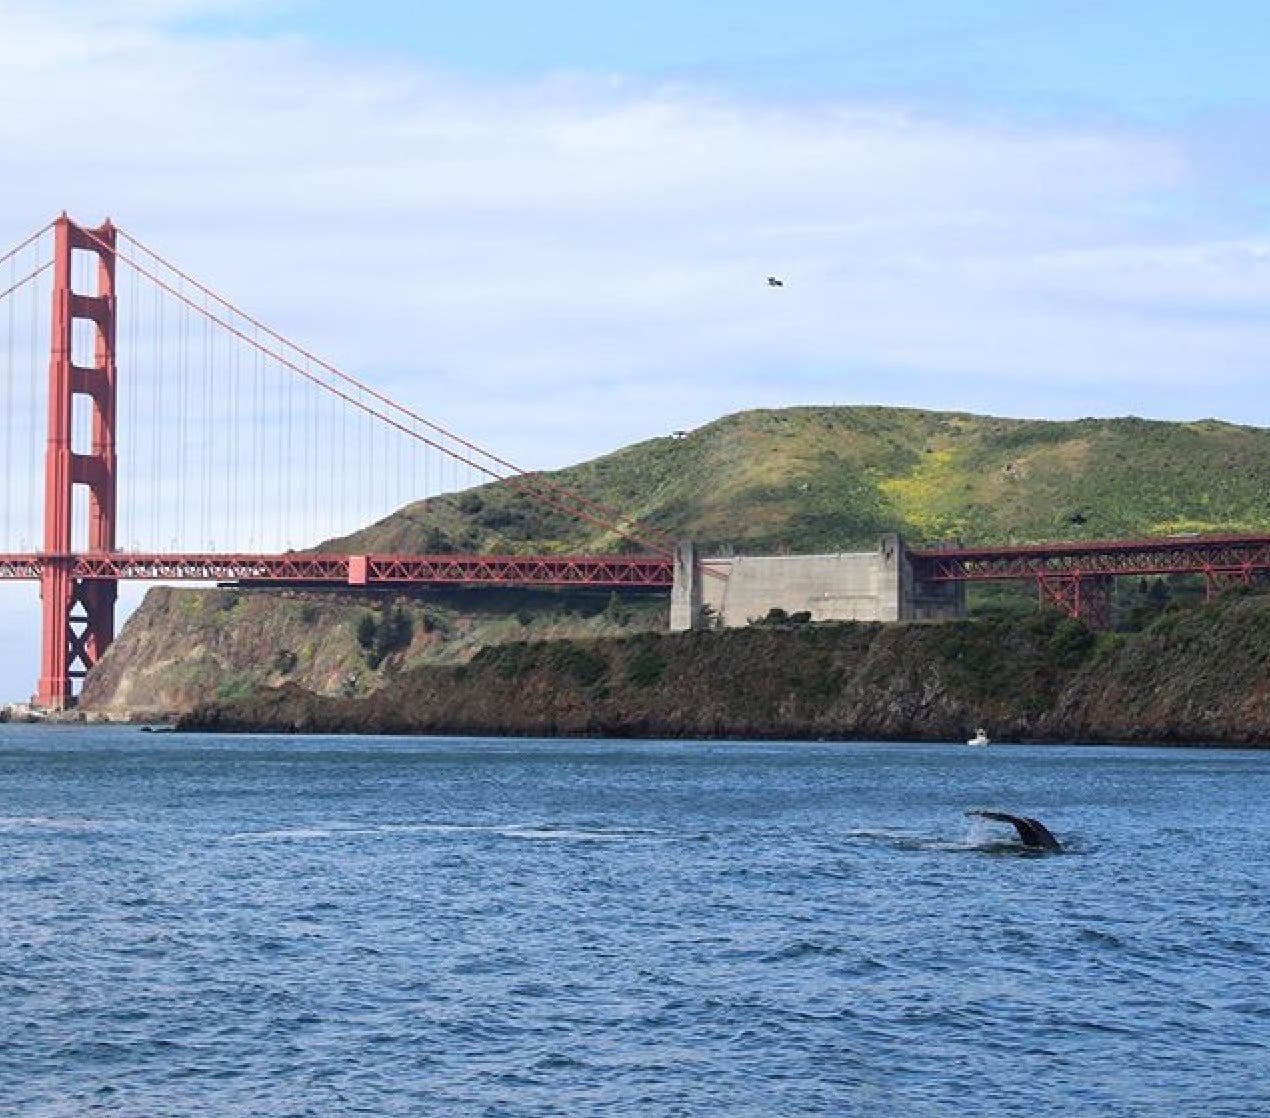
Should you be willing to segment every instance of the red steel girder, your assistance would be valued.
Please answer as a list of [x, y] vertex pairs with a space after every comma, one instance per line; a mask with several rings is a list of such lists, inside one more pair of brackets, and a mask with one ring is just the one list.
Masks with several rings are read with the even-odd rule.
[[[39, 553], [0, 554], [0, 579], [38, 579], [48, 564], [69, 562], [71, 578], [182, 581], [261, 581], [378, 586], [411, 584], [569, 586], [669, 588], [673, 582], [672, 561], [655, 556], [404, 555], [347, 556], [315, 553], [255, 554], [175, 553], [109, 553], [50, 556]], [[1169, 574], [1200, 574], [1214, 587], [1231, 582], [1247, 582], [1270, 571], [1270, 537], [1202, 537], [1186, 540], [1124, 541], [989, 548], [911, 549], [915, 576], [924, 581], [1037, 580], [1041, 577], [1147, 576]]]
[[367, 584], [416, 583], [482, 585], [578, 586], [670, 588], [673, 581], [673, 565], [669, 559], [623, 556], [516, 556], [443, 555], [439, 556], [367, 556]]
[[310, 555], [190, 554], [135, 554], [118, 553], [107, 555], [75, 555], [75, 570], [84, 572], [84, 577], [108, 577], [120, 579], [151, 581], [239, 581], [260, 580], [346, 583], [348, 579], [348, 558], [344, 556]]
[[1203, 536], [1191, 538], [1168, 537], [1154, 540], [1105, 541], [983, 548], [930, 548], [910, 550], [915, 576], [924, 581], [988, 581], [1008, 579], [1037, 580], [1041, 575], [1106, 576], [1146, 576], [1172, 574], [1199, 574], [1248, 578], [1255, 572], [1270, 571], [1270, 536]]
[[585, 556], [409, 555], [359, 556], [289, 553], [284, 555], [112, 553], [50, 556], [38, 554], [0, 555], [0, 579], [38, 579], [47, 567], [56, 566], [78, 579], [263, 583], [268, 582], [361, 587], [424, 585], [481, 586], [518, 586], [670, 589], [674, 581], [672, 560], [645, 556]]
[[1264, 576], [1267, 572], [1263, 569], [1259, 570], [1251, 565], [1238, 569], [1209, 569], [1204, 571], [1205, 581], [1205, 597], [1210, 600], [1227, 587], [1242, 585], [1251, 585], [1259, 575]]
[[0, 579], [9, 580], [23, 579], [28, 580], [39, 580], [41, 572], [41, 562], [38, 556], [30, 554], [0, 554]]
[[[469, 554], [348, 556], [316, 553], [254, 554], [185, 553], [181, 554], [111, 552], [52, 556], [39, 553], [0, 554], [0, 579], [38, 579], [48, 564], [68, 564], [71, 578], [182, 581], [298, 582], [375, 586], [411, 584], [569, 586], [669, 588], [673, 582], [672, 561], [655, 556], [600, 555], [596, 556], [473, 555]], [[1214, 587], [1233, 582], [1247, 582], [1270, 571], [1270, 537], [1202, 537], [1187, 540], [1125, 541], [990, 548], [911, 549], [915, 576], [924, 581], [1036, 580], [1045, 577], [1147, 576], [1169, 574], [1200, 574]]]
[[1055, 574], [1042, 572], [1037, 578], [1038, 594], [1041, 605], [1056, 607], [1071, 617], [1085, 621], [1091, 627], [1097, 629], [1109, 628], [1111, 623], [1111, 608], [1114, 580], [1112, 576], [1101, 575]]

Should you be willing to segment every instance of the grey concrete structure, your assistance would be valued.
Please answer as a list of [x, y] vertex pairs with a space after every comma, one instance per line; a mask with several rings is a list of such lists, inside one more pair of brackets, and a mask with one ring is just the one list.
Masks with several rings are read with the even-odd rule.
[[684, 631], [698, 627], [702, 607], [701, 572], [698, 566], [694, 544], [688, 541], [680, 541], [676, 548], [674, 564], [674, 578], [671, 596], [670, 613], [670, 627], [672, 631]]
[[915, 579], [901, 539], [893, 534], [883, 537], [877, 551], [812, 555], [734, 557], [702, 560], [691, 543], [681, 543], [676, 552], [674, 585], [671, 602], [671, 630], [676, 631], [710, 626], [739, 627], [766, 617], [774, 607], [791, 614], [806, 612], [813, 621], [848, 620], [893, 622], [965, 616], [964, 584], [924, 584]]

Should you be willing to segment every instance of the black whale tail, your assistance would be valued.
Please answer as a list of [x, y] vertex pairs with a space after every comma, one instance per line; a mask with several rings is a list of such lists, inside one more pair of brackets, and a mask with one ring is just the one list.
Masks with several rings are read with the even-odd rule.
[[985, 810], [969, 810], [967, 815], [1011, 824], [1016, 830], [1025, 848], [1030, 849], [1059, 852], [1063, 849], [1058, 839], [1038, 819], [1001, 812]]

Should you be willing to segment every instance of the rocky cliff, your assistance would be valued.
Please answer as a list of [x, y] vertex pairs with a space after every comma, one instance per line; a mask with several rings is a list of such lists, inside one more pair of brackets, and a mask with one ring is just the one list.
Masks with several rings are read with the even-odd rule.
[[327, 592], [200, 590], [159, 587], [152, 590], [86, 681], [78, 706], [85, 712], [146, 718], [178, 714], [204, 703], [233, 700], [260, 687], [291, 683], [315, 693], [348, 698], [366, 695], [421, 664], [463, 664], [483, 646], [514, 640], [613, 635], [666, 627], [668, 606], [664, 599], [616, 599], [604, 594], [466, 594], [462, 592], [430, 595], [426, 601], [408, 597], [371, 598]]
[[258, 689], [231, 702], [204, 706], [182, 722], [188, 728], [326, 732], [565, 734], [692, 737], [961, 740], [982, 723], [997, 740], [1139, 741], [1270, 744], [1270, 595], [1239, 593], [1213, 604], [1169, 610], [1139, 633], [1095, 635], [1077, 622], [1051, 615], [892, 626], [847, 624], [670, 634], [645, 633], [622, 639], [511, 643], [482, 650], [465, 666], [419, 666], [372, 695], [344, 700], [314, 695], [295, 685]]

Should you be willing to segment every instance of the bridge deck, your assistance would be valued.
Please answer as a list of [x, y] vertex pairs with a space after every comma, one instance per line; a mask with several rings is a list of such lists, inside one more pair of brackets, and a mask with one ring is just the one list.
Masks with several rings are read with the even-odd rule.
[[1270, 536], [1198, 535], [1122, 540], [1075, 541], [1013, 546], [913, 548], [909, 553], [917, 578], [930, 581], [986, 581], [1020, 579], [1033, 580], [1043, 576], [1095, 577], [1100, 576], [1147, 576], [1169, 574], [1228, 574], [1244, 576], [1270, 570]]
[[[628, 588], [670, 589], [673, 584], [673, 559], [660, 555], [342, 555], [315, 553], [246, 554], [114, 552], [53, 555], [38, 553], [0, 554], [0, 580], [38, 580], [46, 566], [61, 565], [76, 579], [220, 582], [259, 582], [361, 587], [418, 585]], [[1176, 574], [1225, 575], [1243, 577], [1270, 571], [1270, 536], [1225, 535], [980, 547], [921, 547], [908, 550], [918, 580], [956, 582]]]
[[289, 553], [281, 555], [228, 554], [90, 553], [54, 556], [33, 554], [0, 554], [0, 579], [38, 579], [45, 566], [63, 564], [76, 579], [163, 581], [300, 583], [369, 587], [413, 584], [418, 585], [519, 586], [621, 588], [670, 588], [673, 581], [672, 560], [658, 557], [614, 555], [582, 556], [436, 555], [378, 555], [361, 556]]

